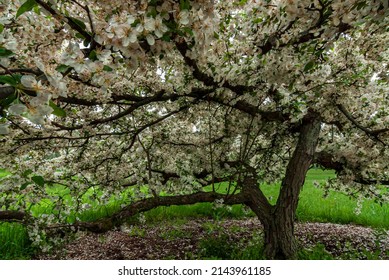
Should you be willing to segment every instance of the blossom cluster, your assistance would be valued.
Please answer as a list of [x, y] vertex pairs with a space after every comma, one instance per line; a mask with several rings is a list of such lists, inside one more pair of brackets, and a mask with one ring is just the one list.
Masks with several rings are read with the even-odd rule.
[[[192, 193], [221, 180], [230, 181], [230, 192], [242, 187], [243, 177], [255, 174], [258, 184], [281, 181], [297, 143], [302, 122], [315, 116], [322, 124], [316, 152], [331, 153], [331, 162], [343, 165], [337, 185], [358, 187], [357, 179], [370, 179], [374, 182], [388, 181], [389, 157], [387, 148], [389, 136], [388, 59], [387, 5], [385, 1], [336, 0], [326, 1], [290, 0], [216, 1], [194, 0], [172, 1], [79, 1], [49, 1], [50, 6], [39, 5], [15, 17], [24, 1], [14, 1], [0, 6], [0, 154], [0, 168], [9, 170], [10, 174], [0, 180], [0, 208], [22, 210], [47, 199], [55, 203], [52, 214], [44, 218], [45, 223], [67, 222], [67, 216], [73, 214], [78, 218], [94, 203], [104, 205], [127, 190], [136, 199], [154, 195]], [[42, 190], [42, 185], [49, 188], [50, 184], [65, 187], [71, 198], [66, 202]], [[30, 233], [40, 242], [39, 232], [35, 230]]]

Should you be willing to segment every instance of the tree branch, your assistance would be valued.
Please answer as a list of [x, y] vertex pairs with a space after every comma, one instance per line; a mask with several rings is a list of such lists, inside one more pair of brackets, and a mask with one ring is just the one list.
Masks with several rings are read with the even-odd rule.
[[337, 107], [350, 122], [356, 127], [364, 132], [369, 136], [374, 138], [376, 140], [383, 144], [385, 147], [387, 144], [377, 137], [381, 134], [389, 131], [389, 128], [382, 129], [376, 130], [371, 130], [363, 126], [355, 120], [355, 119], [347, 110], [342, 104], [337, 104]]
[[321, 166], [326, 169], [331, 169], [335, 170], [338, 174], [347, 169], [351, 169], [356, 176], [353, 181], [360, 184], [367, 185], [373, 185], [377, 184], [384, 185], [389, 185], [389, 180], [384, 180], [386, 179], [381, 180], [376, 178], [366, 178], [359, 174], [358, 173], [358, 166], [347, 161], [347, 159], [343, 157], [339, 160], [334, 160], [334, 154], [326, 151], [320, 151], [322, 152], [315, 153], [313, 163], [319, 164]]
[[4, 211], [0, 211], [0, 221], [7, 221], [12, 222], [17, 221], [21, 222], [30, 216], [27, 213], [19, 211], [5, 210]]
[[190, 49], [188, 45], [182, 38], [180, 41], [176, 42], [176, 47], [184, 59], [186, 64], [193, 69], [192, 73], [195, 78], [200, 81], [204, 83], [205, 86], [216, 88], [224, 87], [236, 93], [242, 93], [250, 90], [254, 90], [253, 87], [238, 85], [232, 85], [227, 81], [220, 85], [218, 82], [215, 82], [214, 78], [208, 75], [201, 71], [196, 61], [193, 59], [187, 56], [187, 53]]
[[114, 227], [119, 225], [129, 218], [137, 214], [148, 211], [161, 206], [184, 205], [188, 205], [207, 202], [213, 202], [216, 200], [223, 200], [225, 205], [244, 204], [246, 200], [245, 196], [241, 193], [228, 196], [214, 192], [199, 192], [191, 194], [172, 196], [161, 196], [146, 198], [135, 202], [123, 208], [109, 217], [100, 219], [93, 222], [79, 222], [69, 225], [53, 225], [49, 228], [56, 228], [73, 227], [79, 230], [85, 230], [98, 233], [105, 232], [114, 228]]

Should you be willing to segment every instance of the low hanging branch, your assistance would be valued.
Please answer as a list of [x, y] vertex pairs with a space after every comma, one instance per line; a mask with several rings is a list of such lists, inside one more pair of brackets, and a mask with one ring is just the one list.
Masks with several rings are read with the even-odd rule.
[[[99, 233], [105, 232], [123, 223], [127, 219], [137, 214], [148, 211], [161, 206], [184, 205], [189, 205], [204, 202], [213, 202], [216, 200], [223, 200], [225, 205], [244, 204], [246, 201], [246, 196], [242, 193], [227, 196], [216, 192], [200, 192], [191, 194], [173, 196], [155, 197], [146, 198], [135, 202], [127, 206], [108, 217], [91, 222], [77, 222], [73, 224], [59, 224], [49, 225], [47, 228], [52, 230], [59, 229], [73, 228], [77, 230], [81, 230]], [[27, 224], [31, 222], [27, 213], [16, 211], [0, 211], [0, 221], [25, 221]]]
[[376, 184], [389, 186], [389, 180], [363, 177], [358, 171], [358, 166], [348, 161], [345, 157], [341, 157], [341, 159], [336, 159], [336, 156], [332, 153], [326, 151], [322, 151], [315, 153], [314, 158], [314, 163], [318, 164], [326, 169], [330, 169], [334, 170], [338, 173], [343, 172], [346, 168], [354, 170], [353, 171], [356, 175], [353, 181], [360, 184], [365, 185], [374, 185]]
[[4, 211], [0, 211], [0, 221], [10, 222], [14, 222], [16, 221], [21, 222], [27, 219], [29, 215], [27, 213], [19, 211], [6, 210]]
[[204, 202], [213, 202], [216, 200], [224, 200], [224, 204], [229, 205], [240, 204], [245, 203], [246, 199], [244, 195], [241, 193], [230, 196], [229, 195], [227, 200], [225, 195], [214, 192], [199, 192], [197, 193], [182, 195], [158, 197], [152, 197], [141, 200], [127, 206], [111, 216], [94, 222], [79, 222], [73, 225], [80, 230], [87, 230], [93, 232], [105, 232], [122, 223], [127, 219], [137, 214], [148, 211], [161, 206], [184, 205], [189, 205]]

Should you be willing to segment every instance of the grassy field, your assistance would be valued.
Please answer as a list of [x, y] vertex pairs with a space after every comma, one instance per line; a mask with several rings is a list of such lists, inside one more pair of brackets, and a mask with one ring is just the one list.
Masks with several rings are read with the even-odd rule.
[[[324, 190], [315, 186], [314, 182], [321, 183], [335, 176], [334, 172], [315, 169], [309, 171], [300, 199], [299, 206], [297, 210], [297, 220], [304, 222], [324, 222], [348, 224], [355, 224], [372, 227], [379, 229], [389, 229], [389, 205], [385, 204], [381, 206], [373, 201], [366, 199], [363, 203], [361, 213], [356, 214], [357, 201], [341, 193], [330, 191], [329, 195], [324, 198]], [[219, 220], [227, 218], [231, 218], [240, 219], [254, 216], [252, 212], [244, 206], [240, 205], [236, 205], [231, 207], [215, 207], [210, 203], [198, 203], [198, 204], [186, 206], [180, 206], [160, 207], [143, 214], [146, 221], [151, 224], [165, 220], [181, 222], [193, 218], [205, 217]], [[29, 259], [34, 249], [31, 245], [25, 228], [21, 225], [13, 223], [0, 223], [0, 259]], [[76, 214], [69, 216], [69, 221], [73, 221], [77, 217], [84, 221], [90, 221], [107, 215], [120, 209], [120, 204], [127, 200], [131, 195], [131, 191], [123, 194], [121, 200], [113, 200], [106, 206], [100, 207], [96, 201], [90, 201], [88, 197], [91, 194], [86, 194], [84, 200], [93, 206], [88, 210], [80, 214]], [[30, 208], [35, 216], [52, 211], [52, 202], [48, 200], [44, 200]], [[265, 185], [262, 189], [271, 202], [275, 203], [279, 190], [279, 185]], [[67, 195], [67, 189], [58, 187], [47, 191], [60, 194], [66, 199]], [[0, 176], [4, 176], [5, 172], [0, 170]], [[225, 189], [222, 183], [219, 189]], [[138, 217], [134, 217], [132, 221], [136, 221]]]
[[[324, 197], [324, 190], [315, 186], [313, 182], [322, 183], [329, 178], [335, 177], [334, 172], [317, 169], [312, 169], [308, 173], [300, 198], [297, 214], [298, 221], [307, 222], [327, 222], [345, 224], [355, 224], [377, 228], [389, 229], [389, 204], [381, 205], [369, 199], [363, 200], [361, 213], [357, 214], [355, 210], [357, 206], [357, 201], [344, 194], [331, 190], [328, 196]], [[172, 219], [190, 217], [199, 217], [204, 216], [216, 218], [242, 218], [248, 216], [253, 216], [252, 212], [247, 210], [246, 206], [237, 205], [227, 208], [216, 208], [210, 203], [200, 203], [195, 205], [162, 207], [154, 209], [145, 214], [147, 221], [158, 221], [162, 219]], [[279, 185], [266, 185], [261, 187], [266, 196], [270, 199], [271, 203], [275, 204], [279, 191]], [[226, 189], [221, 182], [220, 190]]]

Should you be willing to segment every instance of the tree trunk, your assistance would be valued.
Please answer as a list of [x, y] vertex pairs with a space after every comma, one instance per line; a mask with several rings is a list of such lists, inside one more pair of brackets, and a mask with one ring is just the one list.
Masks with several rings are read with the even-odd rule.
[[294, 236], [294, 220], [292, 220], [289, 211], [285, 209], [285, 212], [279, 214], [275, 213], [271, 215], [271, 219], [262, 222], [264, 227], [264, 245], [265, 243], [264, 252], [265, 256], [269, 259], [294, 259], [296, 254], [297, 248], [297, 243]]
[[294, 222], [300, 191], [304, 183], [307, 172], [312, 162], [320, 132], [321, 122], [315, 114], [309, 113], [303, 120], [299, 131], [300, 133], [297, 145], [287, 167], [285, 176], [282, 182], [279, 196], [276, 205], [272, 206], [268, 203], [262, 192], [258, 188], [255, 182], [251, 182], [249, 187], [247, 183], [244, 187], [247, 199], [247, 204], [257, 215], [264, 227], [265, 256], [269, 259], [292, 259], [296, 258], [297, 248], [297, 242], [294, 236]]

